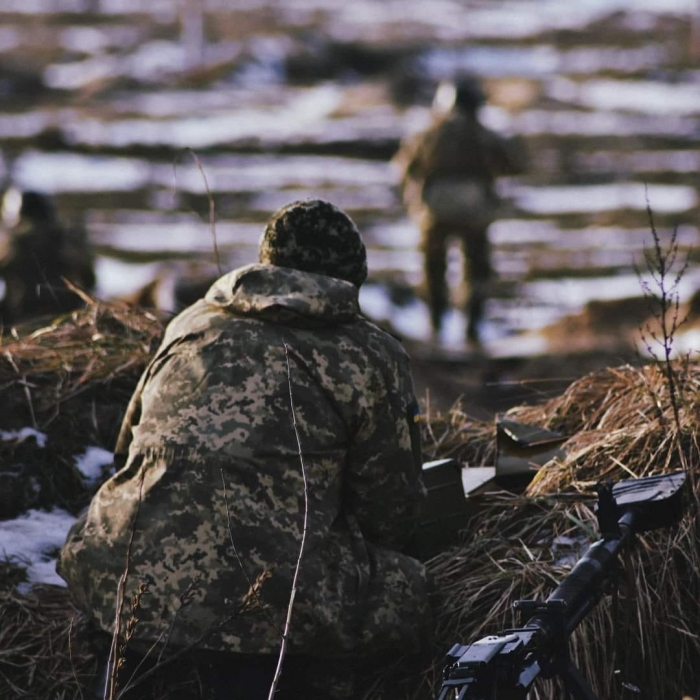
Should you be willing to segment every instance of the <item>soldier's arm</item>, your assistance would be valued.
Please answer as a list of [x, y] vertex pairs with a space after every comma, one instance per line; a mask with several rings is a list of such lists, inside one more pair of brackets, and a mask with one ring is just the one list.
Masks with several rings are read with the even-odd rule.
[[348, 456], [344, 487], [345, 507], [357, 520], [364, 537], [376, 545], [400, 549], [409, 541], [417, 525], [418, 513], [424, 494], [421, 476], [422, 460], [418, 420], [418, 408], [414, 393], [408, 358], [404, 356], [399, 361], [390, 376], [382, 375], [382, 388], [375, 388], [372, 401], [363, 412], [362, 422], [353, 442]]
[[421, 179], [425, 177], [431, 152], [435, 149], [435, 141], [439, 134], [434, 125], [406, 139], [391, 161], [400, 170], [400, 179], [402, 186], [410, 179]]
[[114, 453], [114, 459], [115, 467], [119, 470], [126, 462], [130, 446], [133, 438], [133, 428], [139, 423], [141, 414], [141, 398], [146, 379], [148, 374], [148, 369], [142, 375], [130, 400], [124, 417], [121, 426], [117, 440]]
[[126, 461], [131, 443], [133, 439], [133, 428], [139, 424], [141, 418], [142, 396], [146, 384], [163, 363], [173, 345], [181, 341], [181, 330], [182, 326], [186, 327], [192, 318], [196, 318], [200, 310], [205, 304], [203, 299], [199, 304], [191, 306], [171, 321], [166, 330], [160, 345], [142, 374], [127, 407], [116, 443], [114, 456], [117, 467], [122, 466]]
[[527, 170], [528, 164], [527, 152], [523, 143], [518, 139], [514, 137], [506, 137], [494, 134], [491, 140], [489, 156], [491, 170], [495, 176], [517, 175], [522, 174]]

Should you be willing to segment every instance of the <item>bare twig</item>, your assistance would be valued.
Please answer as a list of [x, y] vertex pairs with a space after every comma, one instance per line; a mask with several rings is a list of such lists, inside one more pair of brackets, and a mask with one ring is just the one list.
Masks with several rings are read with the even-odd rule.
[[[129, 679], [119, 691], [116, 698], [118, 700], [124, 696], [129, 690], [140, 683], [146, 678], [146, 673], [138, 675], [140, 670], [146, 661], [166, 634], [168, 630], [163, 630], [158, 636], [148, 649], [146, 653], [136, 666]], [[154, 665], [159, 668], [161, 666], [170, 661], [170, 658], [163, 662], [159, 661]]]
[[[163, 645], [159, 653], [155, 666], [160, 667], [170, 661], [163, 662], [162, 657], [167, 646], [179, 614], [191, 601], [201, 576], [197, 575], [180, 597], [180, 605], [176, 610], [167, 628], [159, 635], [133, 670], [128, 680], [117, 696], [117, 700], [141, 680], [139, 672], [159, 643], [163, 640]], [[134, 631], [137, 623], [136, 613], [140, 605], [141, 595], [147, 591], [147, 584], [142, 583], [133, 601], [132, 608], [132, 615], [127, 625], [124, 650]], [[135, 682], [138, 677], [139, 681]]]
[[23, 387], [32, 421], [32, 425], [34, 429], [38, 429], [30, 390], [27, 381], [26, 375], [22, 375], [11, 353], [9, 352], [4, 352], [5, 356], [9, 363], [15, 371], [21, 378], [20, 383]]
[[284, 343], [288, 380], [290, 403], [293, 425], [296, 438], [304, 487], [304, 512], [302, 538], [293, 578], [287, 614], [278, 661], [274, 677], [269, 691], [268, 700], [273, 700], [279, 681], [286, 651], [298, 581], [305, 545], [308, 521], [309, 499], [308, 484], [302, 449], [295, 412], [291, 376], [291, 370], [288, 345]]
[[[679, 285], [688, 267], [688, 256], [679, 264], [679, 250], [676, 228], [672, 232], [667, 250], [662, 246], [660, 237], [655, 225], [651, 207], [647, 194], [646, 207], [653, 243], [653, 250], [644, 250], [645, 265], [655, 286], [643, 279], [640, 270], [636, 269], [639, 282], [645, 297], [650, 301], [650, 306], [658, 329], [652, 328], [649, 323], [640, 328], [640, 335], [649, 355], [663, 366], [677, 436], [679, 458], [692, 483], [692, 478], [682, 443], [683, 432], [681, 423], [680, 406], [682, 399], [682, 388], [672, 362], [674, 346], [675, 334], [687, 321], [687, 315], [681, 318], [680, 313]], [[657, 354], [655, 348], [660, 348], [662, 354], [661, 359]]]
[[[212, 237], [213, 247], [216, 264], [219, 275], [223, 274], [221, 265], [216, 232], [216, 216], [215, 202], [209, 186], [207, 177], [201, 161], [194, 150], [188, 147], [184, 150], [191, 154], [202, 176], [207, 196], [209, 211], [209, 221]], [[178, 163], [173, 163], [174, 171]]]
[[78, 296], [88, 305], [96, 305], [97, 298], [91, 295], [87, 292], [79, 287], [68, 279], [62, 276], [61, 279], [68, 289], [74, 293]]
[[107, 676], [104, 694], [105, 700], [114, 700], [117, 684], [117, 673], [119, 662], [119, 653], [118, 642], [121, 630], [121, 620], [124, 602], [125, 589], [129, 571], [132, 547], [138, 518], [142, 501], [143, 484], [145, 477], [145, 469], [142, 470], [139, 486], [139, 497], [134, 516], [132, 521], [130, 535], [127, 547], [125, 567], [119, 580], [117, 590], [117, 603], [115, 617], [114, 629], [107, 666]]
[[68, 647], [71, 670], [77, 686], [81, 699], [82, 700], [84, 697], [82, 690], [81, 684], [78, 678], [73, 660], [72, 639], [73, 626], [75, 618], [71, 617], [68, 633]]
[[269, 622], [277, 631], [282, 638], [283, 632], [276, 623], [265, 606], [258, 596], [258, 587], [252, 581], [248, 574], [241, 557], [236, 547], [232, 531], [226, 484], [223, 469], [220, 470], [224, 493], [223, 492], [227, 519], [227, 526], [233, 552], [240, 569], [247, 581], [249, 588], [249, 593], [254, 598], [257, 605], [267, 617]]
[[187, 607], [191, 602], [201, 579], [201, 574], [197, 574], [193, 580], [188, 585], [185, 591], [179, 598], [180, 604], [174, 613], [171, 619], [164, 639], [163, 644], [158, 656], [158, 661], [161, 661], [168, 644], [179, 615], [183, 609]]
[[191, 650], [198, 647], [207, 637], [217, 630], [223, 628], [240, 614], [251, 608], [251, 599], [256, 606], [260, 599], [259, 590], [267, 579], [271, 577], [270, 570], [264, 570], [257, 577], [241, 600], [238, 606], [228, 615], [206, 629], [197, 637], [188, 644], [178, 648], [165, 659], [158, 658], [155, 664], [141, 673], [138, 673], [144, 663], [169, 631], [163, 631], [153, 643], [142, 660], [138, 664], [128, 682], [116, 698], [121, 698], [126, 692], [142, 684], [164, 667], [181, 657]]

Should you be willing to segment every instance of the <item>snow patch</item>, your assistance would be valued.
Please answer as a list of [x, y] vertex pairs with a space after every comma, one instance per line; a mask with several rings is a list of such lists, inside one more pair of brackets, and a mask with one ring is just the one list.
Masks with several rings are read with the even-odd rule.
[[74, 456], [76, 466], [90, 486], [96, 485], [101, 479], [103, 475], [105, 466], [110, 465], [113, 461], [113, 453], [100, 447], [93, 446], [89, 446], [82, 455], [78, 455]]
[[65, 586], [65, 582], [56, 574], [56, 552], [63, 546], [70, 528], [75, 521], [75, 517], [62, 509], [54, 509], [48, 512], [33, 509], [15, 519], [0, 522], [0, 555], [7, 557], [15, 557], [28, 564], [27, 571], [29, 582], [23, 586], [42, 583]]
[[46, 434], [40, 432], [32, 428], [26, 427], [19, 430], [11, 431], [0, 431], [0, 440], [5, 441], [18, 440], [23, 441], [30, 437], [34, 437], [39, 447], [43, 448], [46, 444], [47, 438]]

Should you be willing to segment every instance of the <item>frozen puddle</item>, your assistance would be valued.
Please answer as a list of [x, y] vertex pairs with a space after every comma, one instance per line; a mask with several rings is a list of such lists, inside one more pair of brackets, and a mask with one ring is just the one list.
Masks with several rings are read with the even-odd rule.
[[635, 136], [666, 136], [678, 139], [685, 138], [695, 140], [698, 136], [698, 120], [696, 116], [678, 115], [634, 114], [614, 112], [579, 111], [571, 109], [527, 109], [508, 119], [509, 128], [516, 133], [526, 136], [544, 135], [561, 137], [568, 136], [609, 136], [619, 138]]
[[649, 44], [636, 48], [600, 47], [584, 47], [563, 51], [550, 44], [539, 44], [531, 46], [480, 45], [457, 49], [440, 48], [427, 52], [421, 60], [421, 64], [429, 74], [438, 77], [461, 70], [470, 70], [485, 77], [511, 77], [516, 76], [541, 79], [568, 74], [584, 75], [601, 71], [614, 71], [622, 73], [634, 73], [645, 69], [654, 68], [664, 63], [669, 56], [669, 50], [660, 44]]
[[548, 89], [549, 96], [558, 100], [569, 102], [593, 109], [604, 111], [619, 110], [623, 112], [636, 112], [646, 114], [695, 116], [700, 110], [700, 87], [694, 82], [676, 84], [638, 80], [590, 80], [579, 83], [561, 78], [553, 82]]
[[200, 194], [235, 191], [250, 192], [285, 189], [302, 185], [307, 188], [322, 187], [353, 187], [367, 189], [373, 186], [386, 188], [393, 186], [395, 174], [388, 163], [350, 158], [323, 156], [233, 156], [201, 156], [198, 163], [186, 152], [171, 163], [156, 163], [137, 158], [60, 153], [50, 153], [30, 150], [23, 153], [13, 164], [13, 175], [19, 186], [35, 188], [50, 193], [118, 191], [132, 191], [149, 187], [169, 188], [175, 193], [180, 191]]
[[590, 213], [624, 209], [645, 210], [648, 202], [653, 211], [659, 213], [672, 213], [688, 211], [697, 205], [698, 199], [696, 189], [689, 186], [675, 185], [648, 185], [631, 183], [613, 183], [602, 185], [533, 187], [521, 187], [514, 197], [516, 204], [521, 210], [535, 214], [544, 214], [548, 215], [572, 213]]

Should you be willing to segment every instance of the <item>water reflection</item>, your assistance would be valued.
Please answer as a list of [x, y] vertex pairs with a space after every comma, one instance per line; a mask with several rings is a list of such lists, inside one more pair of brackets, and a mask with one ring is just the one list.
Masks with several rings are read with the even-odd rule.
[[521, 188], [516, 198], [518, 207], [525, 212], [548, 215], [571, 213], [587, 213], [621, 209], [645, 210], [649, 201], [654, 211], [662, 213], [686, 212], [697, 206], [697, 193], [695, 188], [690, 186], [658, 185], [647, 186], [642, 183], [616, 183], [604, 185], [570, 186], [527, 188]]

